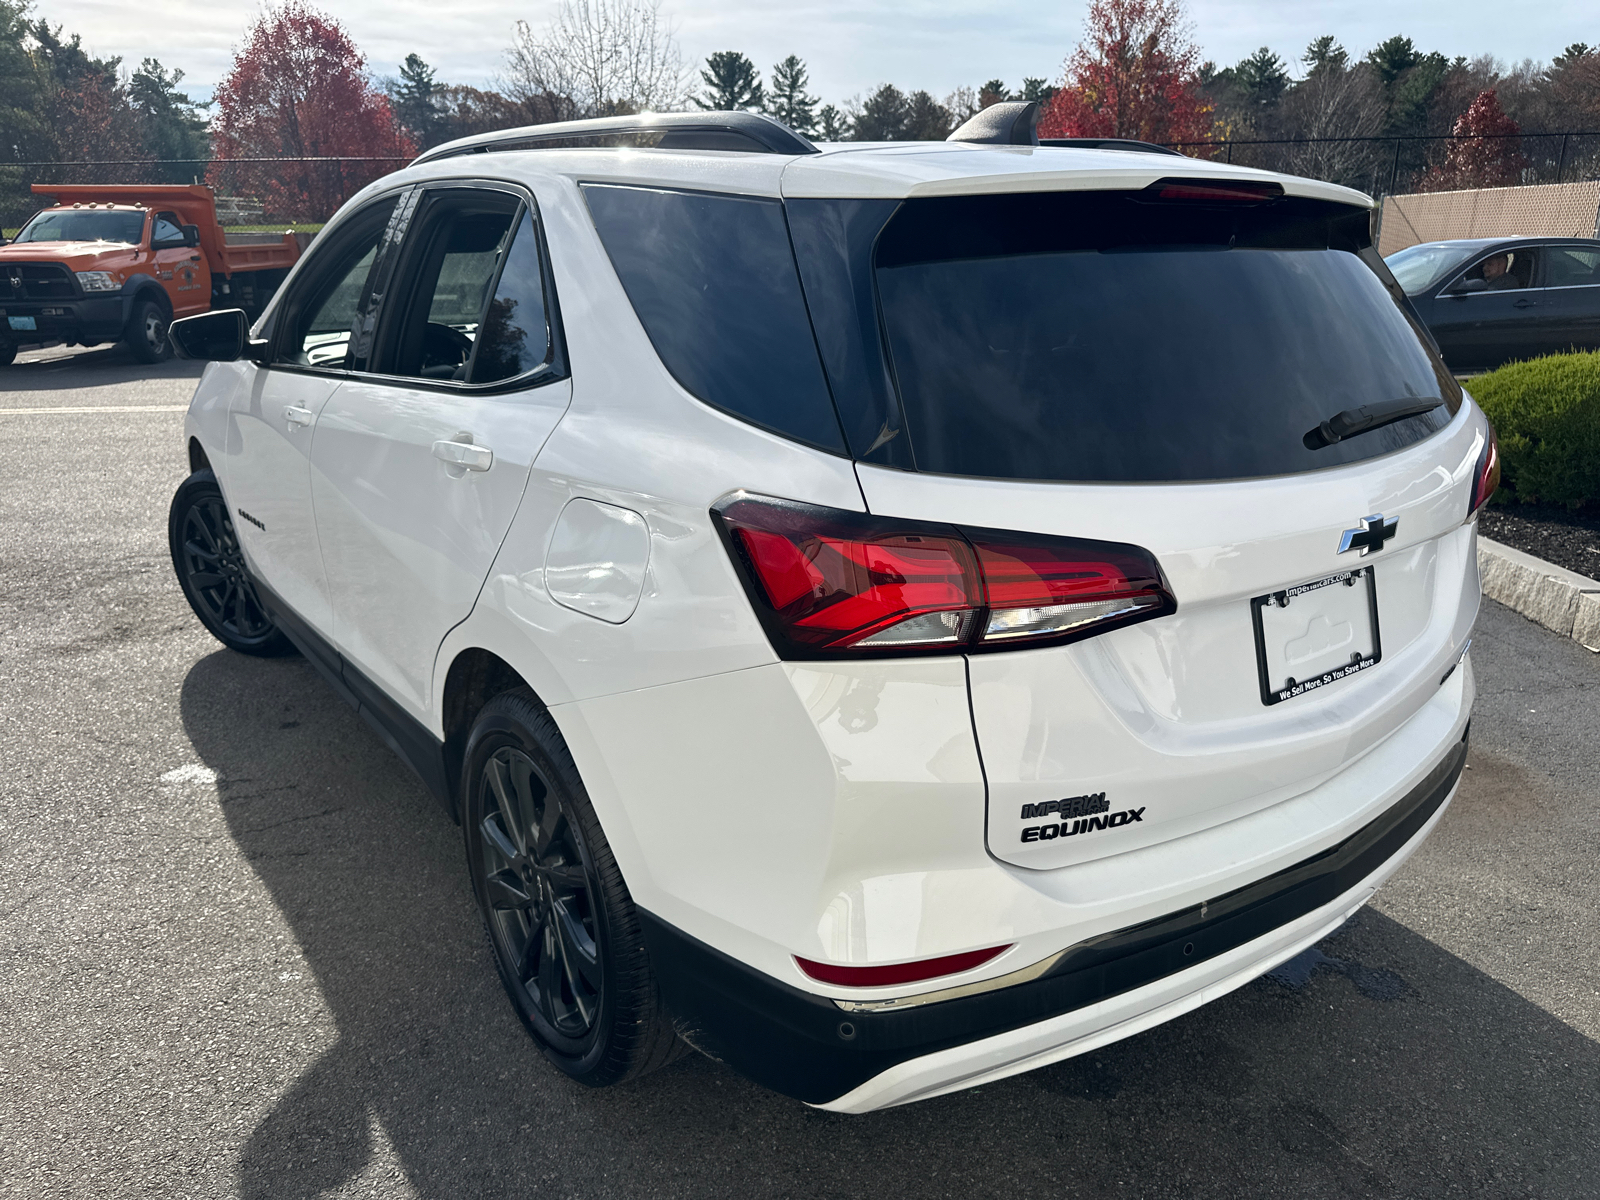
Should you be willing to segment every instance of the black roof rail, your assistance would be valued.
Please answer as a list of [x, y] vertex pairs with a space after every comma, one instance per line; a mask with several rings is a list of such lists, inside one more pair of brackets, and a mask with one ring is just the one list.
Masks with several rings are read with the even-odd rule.
[[1112, 138], [1074, 137], [1072, 138], [1041, 138], [1038, 144], [1042, 146], [1097, 149], [1153, 153], [1185, 157], [1181, 152], [1166, 146], [1132, 139]]
[[1013, 101], [996, 103], [976, 113], [947, 137], [946, 141], [979, 144], [1022, 145], [1038, 145], [1037, 127], [1039, 116], [1039, 104], [1034, 101]]
[[499, 151], [609, 147], [631, 147], [688, 150], [738, 151], [786, 155], [803, 155], [820, 153], [810, 141], [778, 121], [761, 114], [738, 111], [710, 111], [695, 113], [651, 113], [524, 126], [464, 138], [435, 147], [414, 158], [412, 165], [469, 154]]

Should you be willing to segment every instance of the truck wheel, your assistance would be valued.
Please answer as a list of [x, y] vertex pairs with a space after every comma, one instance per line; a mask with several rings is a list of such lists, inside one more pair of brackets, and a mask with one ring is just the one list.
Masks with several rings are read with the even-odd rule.
[[192, 473], [178, 488], [169, 511], [169, 545], [174, 568], [184, 595], [206, 629], [227, 648], [257, 656], [279, 656], [295, 653], [295, 648], [263, 608], [244, 558], [223, 496], [210, 468]]
[[169, 320], [163, 307], [154, 300], [142, 300], [135, 304], [125, 334], [125, 340], [134, 357], [140, 362], [153, 364], [167, 359], [172, 354], [168, 333]]
[[15, 343], [7, 342], [0, 342], [0, 366], [9, 365], [15, 360], [17, 353], [17, 347]]

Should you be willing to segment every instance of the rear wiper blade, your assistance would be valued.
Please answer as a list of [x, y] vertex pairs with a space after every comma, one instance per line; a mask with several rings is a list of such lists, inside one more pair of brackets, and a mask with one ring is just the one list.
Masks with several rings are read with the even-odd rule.
[[1344, 410], [1328, 418], [1304, 435], [1303, 442], [1307, 449], [1316, 450], [1335, 444], [1354, 435], [1394, 423], [1407, 418], [1430, 412], [1446, 403], [1443, 398], [1423, 399], [1407, 397], [1392, 401]]

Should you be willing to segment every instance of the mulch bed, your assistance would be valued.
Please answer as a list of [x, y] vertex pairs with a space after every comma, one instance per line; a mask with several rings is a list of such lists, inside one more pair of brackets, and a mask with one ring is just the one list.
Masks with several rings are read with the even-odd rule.
[[1479, 522], [1482, 535], [1590, 578], [1600, 578], [1600, 512], [1593, 504], [1575, 512], [1564, 507], [1536, 504], [1515, 504], [1503, 507], [1491, 505], [1480, 512]]

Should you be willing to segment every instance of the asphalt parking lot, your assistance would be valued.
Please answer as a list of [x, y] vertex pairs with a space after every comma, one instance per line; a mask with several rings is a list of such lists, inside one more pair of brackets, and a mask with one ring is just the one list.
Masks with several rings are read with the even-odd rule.
[[1469, 774], [1434, 838], [1363, 914], [1288, 969], [1143, 1036], [1006, 1082], [861, 1118], [821, 1113], [761, 1090], [698, 1055], [627, 1087], [587, 1092], [542, 1063], [502, 996], [467, 886], [458, 831], [378, 738], [299, 659], [253, 660], [221, 650], [197, 625], [171, 577], [164, 524], [170, 494], [186, 470], [180, 416], [199, 371], [189, 363], [139, 368], [119, 350], [29, 352], [0, 373], [0, 1172], [5, 1196], [298, 1197], [1591, 1197], [1600, 1192], [1600, 658], [1486, 601], [1473, 648], [1480, 689]]

